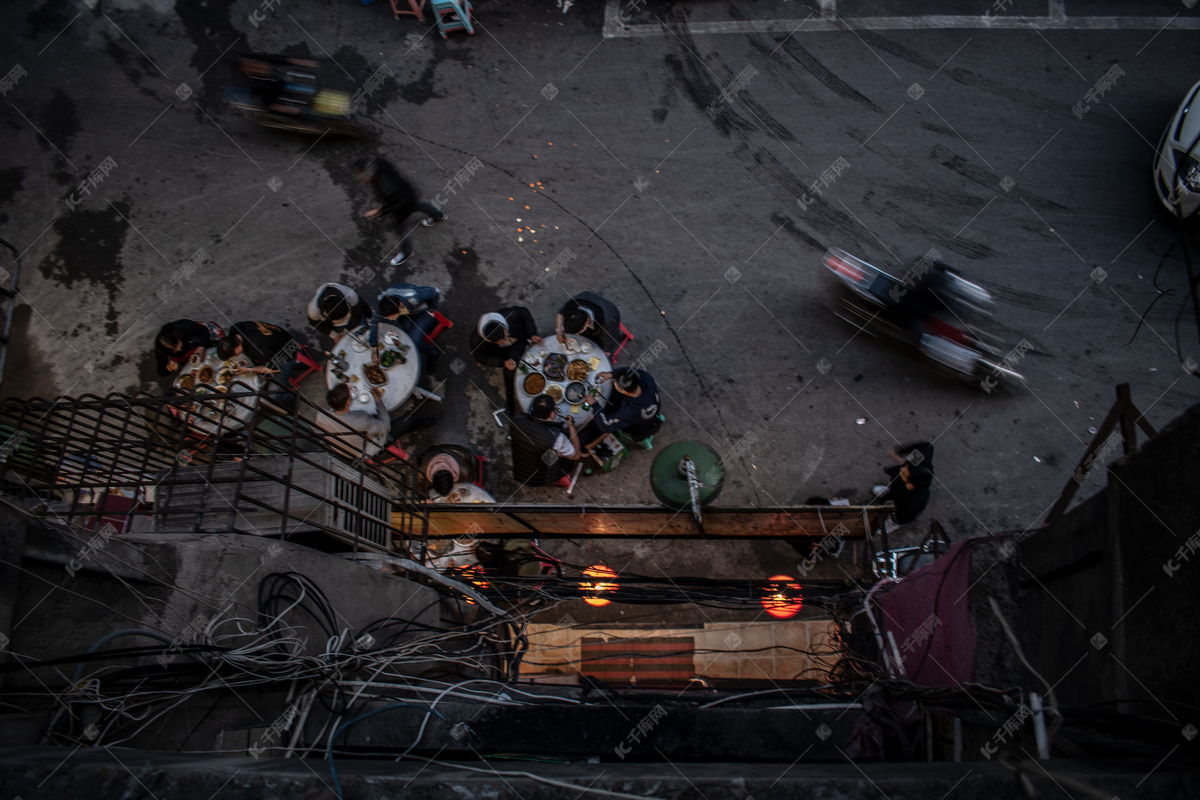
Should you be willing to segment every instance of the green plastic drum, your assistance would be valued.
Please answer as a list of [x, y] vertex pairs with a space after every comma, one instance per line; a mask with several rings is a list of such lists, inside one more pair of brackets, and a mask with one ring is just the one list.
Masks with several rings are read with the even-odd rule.
[[656, 496], [663, 504], [675, 509], [684, 509], [690, 506], [690, 496], [683, 461], [686, 455], [695, 463], [697, 478], [701, 485], [699, 499], [702, 506], [716, 499], [722, 487], [725, 475], [720, 456], [711, 448], [703, 443], [692, 441], [682, 441], [668, 446], [656, 458], [651, 469], [651, 485]]

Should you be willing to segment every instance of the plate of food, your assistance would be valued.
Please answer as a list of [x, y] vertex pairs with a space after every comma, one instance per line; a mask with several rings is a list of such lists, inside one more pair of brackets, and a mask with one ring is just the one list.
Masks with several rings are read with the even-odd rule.
[[569, 362], [565, 369], [565, 377], [571, 381], [581, 381], [585, 379], [590, 371], [588, 362], [581, 359], [576, 359]]
[[206, 365], [199, 370], [198, 375], [198, 380], [202, 383], [211, 383], [214, 377], [214, 369], [210, 366]]
[[217, 373], [217, 380], [219, 385], [223, 386], [227, 386], [232, 382], [234, 375], [233, 370], [226, 368]]
[[581, 402], [586, 395], [587, 391], [585, 385], [581, 382], [577, 381], [573, 381], [566, 386], [564, 395], [568, 403], [577, 404]]
[[541, 373], [531, 373], [525, 377], [523, 386], [526, 393], [532, 396], [540, 395], [546, 387], [546, 379]]
[[562, 385], [550, 383], [544, 388], [544, 393], [548, 395], [557, 403], [561, 401], [564, 395]]
[[551, 353], [545, 357], [545, 361], [542, 370], [546, 377], [555, 380], [562, 380], [565, 376], [565, 370], [568, 360], [566, 356], [560, 353]]
[[215, 387], [216, 392], [221, 393], [226, 393], [229, 391], [229, 387], [225, 385], [219, 385]]
[[406, 363], [406, 359], [401, 354], [396, 351], [389, 349], [380, 354], [380, 364], [385, 370], [397, 363]]
[[204, 395], [212, 393], [210, 388], [202, 385], [195, 388], [195, 394], [200, 395]]
[[381, 367], [373, 364], [368, 364], [363, 367], [363, 373], [369, 383], [376, 386], [385, 385], [388, 381], [387, 375]]
[[359, 403], [366, 404], [371, 400], [371, 394], [364, 392], [359, 394], [357, 399]]
[[565, 341], [562, 343], [564, 351], [568, 353], [574, 353], [579, 351], [579, 343], [577, 339], [570, 337], [566, 337]]
[[200, 353], [193, 353], [188, 362], [191, 366], [196, 366], [200, 364], [202, 359]]
[[588, 342], [585, 341], [580, 344], [580, 352], [585, 354], [591, 352], [592, 345]]
[[184, 375], [179, 379], [178, 386], [179, 390], [188, 391], [194, 390], [196, 379], [194, 374], [189, 373]]

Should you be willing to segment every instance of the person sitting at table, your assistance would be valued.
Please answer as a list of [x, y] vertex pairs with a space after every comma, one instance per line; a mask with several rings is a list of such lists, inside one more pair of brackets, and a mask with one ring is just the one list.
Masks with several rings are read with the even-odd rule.
[[418, 460], [426, 485], [430, 487], [429, 498], [442, 497], [449, 494], [460, 481], [474, 481], [477, 469], [482, 479], [482, 461], [467, 447], [455, 444], [439, 444], [431, 447], [420, 455]]
[[620, 314], [616, 306], [606, 299], [592, 292], [582, 292], [565, 303], [559, 311], [556, 318], [556, 336], [560, 342], [565, 342], [568, 334], [585, 336], [596, 341], [607, 355], [611, 356], [619, 340], [620, 326]]
[[319, 287], [316, 293], [307, 306], [308, 317], [314, 329], [332, 339], [335, 345], [349, 331], [353, 331], [371, 320], [373, 312], [369, 304], [352, 289], [338, 283], [326, 283]]
[[373, 387], [371, 391], [374, 399], [374, 407], [370, 410], [351, 410], [353, 395], [350, 385], [340, 382], [327, 392], [326, 400], [330, 408], [317, 416], [316, 422], [321, 429], [336, 436], [335, 445], [338, 450], [353, 457], [371, 457], [387, 446], [389, 442], [407, 433], [432, 427], [437, 421], [431, 417], [414, 418], [408, 415], [392, 420], [382, 398], [384, 394], [384, 387]]
[[[378, 297], [379, 314], [382, 320], [392, 321], [412, 338], [422, 357], [422, 372], [430, 375], [436, 370], [439, 348], [432, 342], [426, 340], [426, 335], [438, 325], [433, 313], [440, 300], [440, 291], [434, 287], [422, 287], [407, 283], [397, 283], [384, 290]], [[375, 349], [373, 357], [378, 364], [378, 322], [371, 326], [370, 343]]]
[[614, 391], [603, 409], [597, 412], [585, 428], [580, 438], [589, 452], [607, 433], [620, 433], [638, 442], [647, 450], [651, 449], [653, 437], [661, 427], [664, 418], [660, 413], [660, 402], [654, 378], [648, 373], [636, 368], [619, 368], [611, 372], [600, 373], [597, 377], [602, 381], [612, 378]]
[[178, 370], [197, 349], [203, 350], [213, 346], [225, 334], [216, 323], [182, 319], [164, 324], [157, 334], [155, 351], [157, 372], [159, 376], [166, 376]]
[[572, 418], [566, 415], [566, 432], [562, 428], [562, 419], [557, 410], [555, 402], [550, 396], [544, 394], [532, 399], [528, 414], [519, 414], [512, 418], [512, 448], [514, 479], [524, 486], [543, 486], [553, 484], [566, 478], [574, 462], [582, 457], [579, 435]]
[[516, 413], [514, 385], [517, 362], [523, 355], [529, 343], [540, 343], [543, 339], [538, 334], [536, 324], [527, 308], [514, 306], [481, 315], [470, 337], [471, 352], [480, 366], [502, 367], [505, 371], [506, 411], [511, 416]]
[[217, 355], [224, 360], [244, 355], [254, 366], [250, 367], [240, 366], [235, 369], [236, 374], [255, 373], [265, 375], [279, 375], [275, 380], [282, 386], [270, 396], [272, 401], [285, 408], [294, 409], [296, 402], [295, 394], [287, 388], [292, 377], [305, 369], [298, 361], [300, 344], [291, 333], [280, 327], [269, 323], [256, 321], [235, 322], [228, 335], [217, 343]]

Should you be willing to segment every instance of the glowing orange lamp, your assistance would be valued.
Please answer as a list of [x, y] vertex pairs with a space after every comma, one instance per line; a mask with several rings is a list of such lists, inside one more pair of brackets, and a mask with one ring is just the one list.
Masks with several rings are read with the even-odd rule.
[[[586, 603], [595, 607], [603, 607], [609, 605], [612, 601], [597, 595], [606, 592], [615, 592], [619, 587], [619, 583], [598, 581], [596, 582], [581, 582], [579, 585], [582, 592], [596, 593], [583, 598]], [[618, 576], [611, 568], [603, 565], [594, 565], [584, 570], [582, 574], [585, 578], [614, 579]]]
[[[466, 565], [460, 568], [460, 577], [468, 582], [477, 589], [481, 591], [489, 588], [489, 583], [483, 577], [485, 573], [483, 569], [477, 565]], [[476, 604], [473, 600], [468, 597], [463, 597], [468, 604]]]
[[791, 576], [783, 575], [774, 575], [769, 579], [770, 583], [765, 587], [765, 594], [761, 601], [764, 610], [771, 616], [778, 619], [787, 619], [796, 615], [802, 609], [801, 586]]

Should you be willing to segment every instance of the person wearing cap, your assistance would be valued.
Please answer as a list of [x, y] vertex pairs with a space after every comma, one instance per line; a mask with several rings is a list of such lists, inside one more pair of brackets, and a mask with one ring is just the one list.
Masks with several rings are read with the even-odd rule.
[[307, 306], [308, 317], [314, 329], [332, 339], [335, 344], [348, 332], [356, 329], [370, 321], [373, 315], [370, 305], [351, 288], [337, 283], [326, 283], [321, 285]]
[[428, 228], [446, 221], [448, 215], [428, 201], [422, 200], [413, 184], [402, 176], [391, 163], [380, 157], [370, 157], [357, 160], [353, 166], [354, 176], [362, 183], [373, 186], [382, 204], [365, 212], [364, 217], [371, 219], [391, 214], [400, 228], [403, 237], [399, 252], [389, 263], [397, 267], [413, 255], [412, 236], [404, 227], [408, 217], [417, 212], [426, 215], [420, 224]]
[[916, 442], [894, 448], [888, 453], [897, 464], [884, 470], [890, 477], [889, 484], [876, 486], [872, 489], [880, 501], [893, 503], [896, 509], [895, 522], [902, 525], [915, 520], [924, 510], [930, 501], [933, 478], [933, 464], [934, 446], [927, 442]]
[[479, 365], [505, 369], [506, 411], [511, 416], [516, 414], [514, 386], [517, 362], [523, 356], [529, 342], [536, 344], [542, 341], [532, 316], [527, 308], [519, 306], [510, 306], [495, 312], [489, 312], [480, 317], [470, 339], [471, 352]]
[[[437, 327], [437, 321], [432, 312], [436, 309], [440, 300], [440, 291], [434, 287], [423, 287], [407, 283], [397, 283], [384, 290], [378, 297], [379, 321], [390, 321], [403, 330], [411, 337], [422, 357], [422, 369], [425, 374], [432, 374], [436, 369], [439, 348], [432, 342], [426, 340], [426, 335]], [[378, 321], [370, 327], [369, 344], [375, 349], [373, 357], [378, 364]]]
[[620, 312], [614, 304], [601, 296], [589, 291], [580, 293], [566, 302], [559, 311], [556, 318], [556, 336], [560, 342], [565, 342], [567, 335], [583, 335], [597, 342], [605, 353], [611, 356], [619, 338], [620, 324]]
[[612, 378], [613, 392], [604, 408], [597, 412], [585, 428], [581, 438], [587, 450], [591, 450], [607, 433], [620, 433], [638, 442], [646, 449], [651, 449], [653, 437], [661, 427], [663, 421], [660, 411], [661, 405], [654, 378], [648, 373], [639, 368], [617, 368], [612, 372], [599, 373], [597, 377], [602, 381]]
[[528, 414], [518, 414], [512, 418], [512, 448], [514, 479], [524, 486], [541, 486], [550, 485], [562, 480], [568, 475], [572, 466], [582, 455], [579, 436], [572, 418], [566, 415], [566, 427], [564, 432], [562, 415], [558, 413], [555, 401], [549, 396], [544, 394], [532, 399]]

